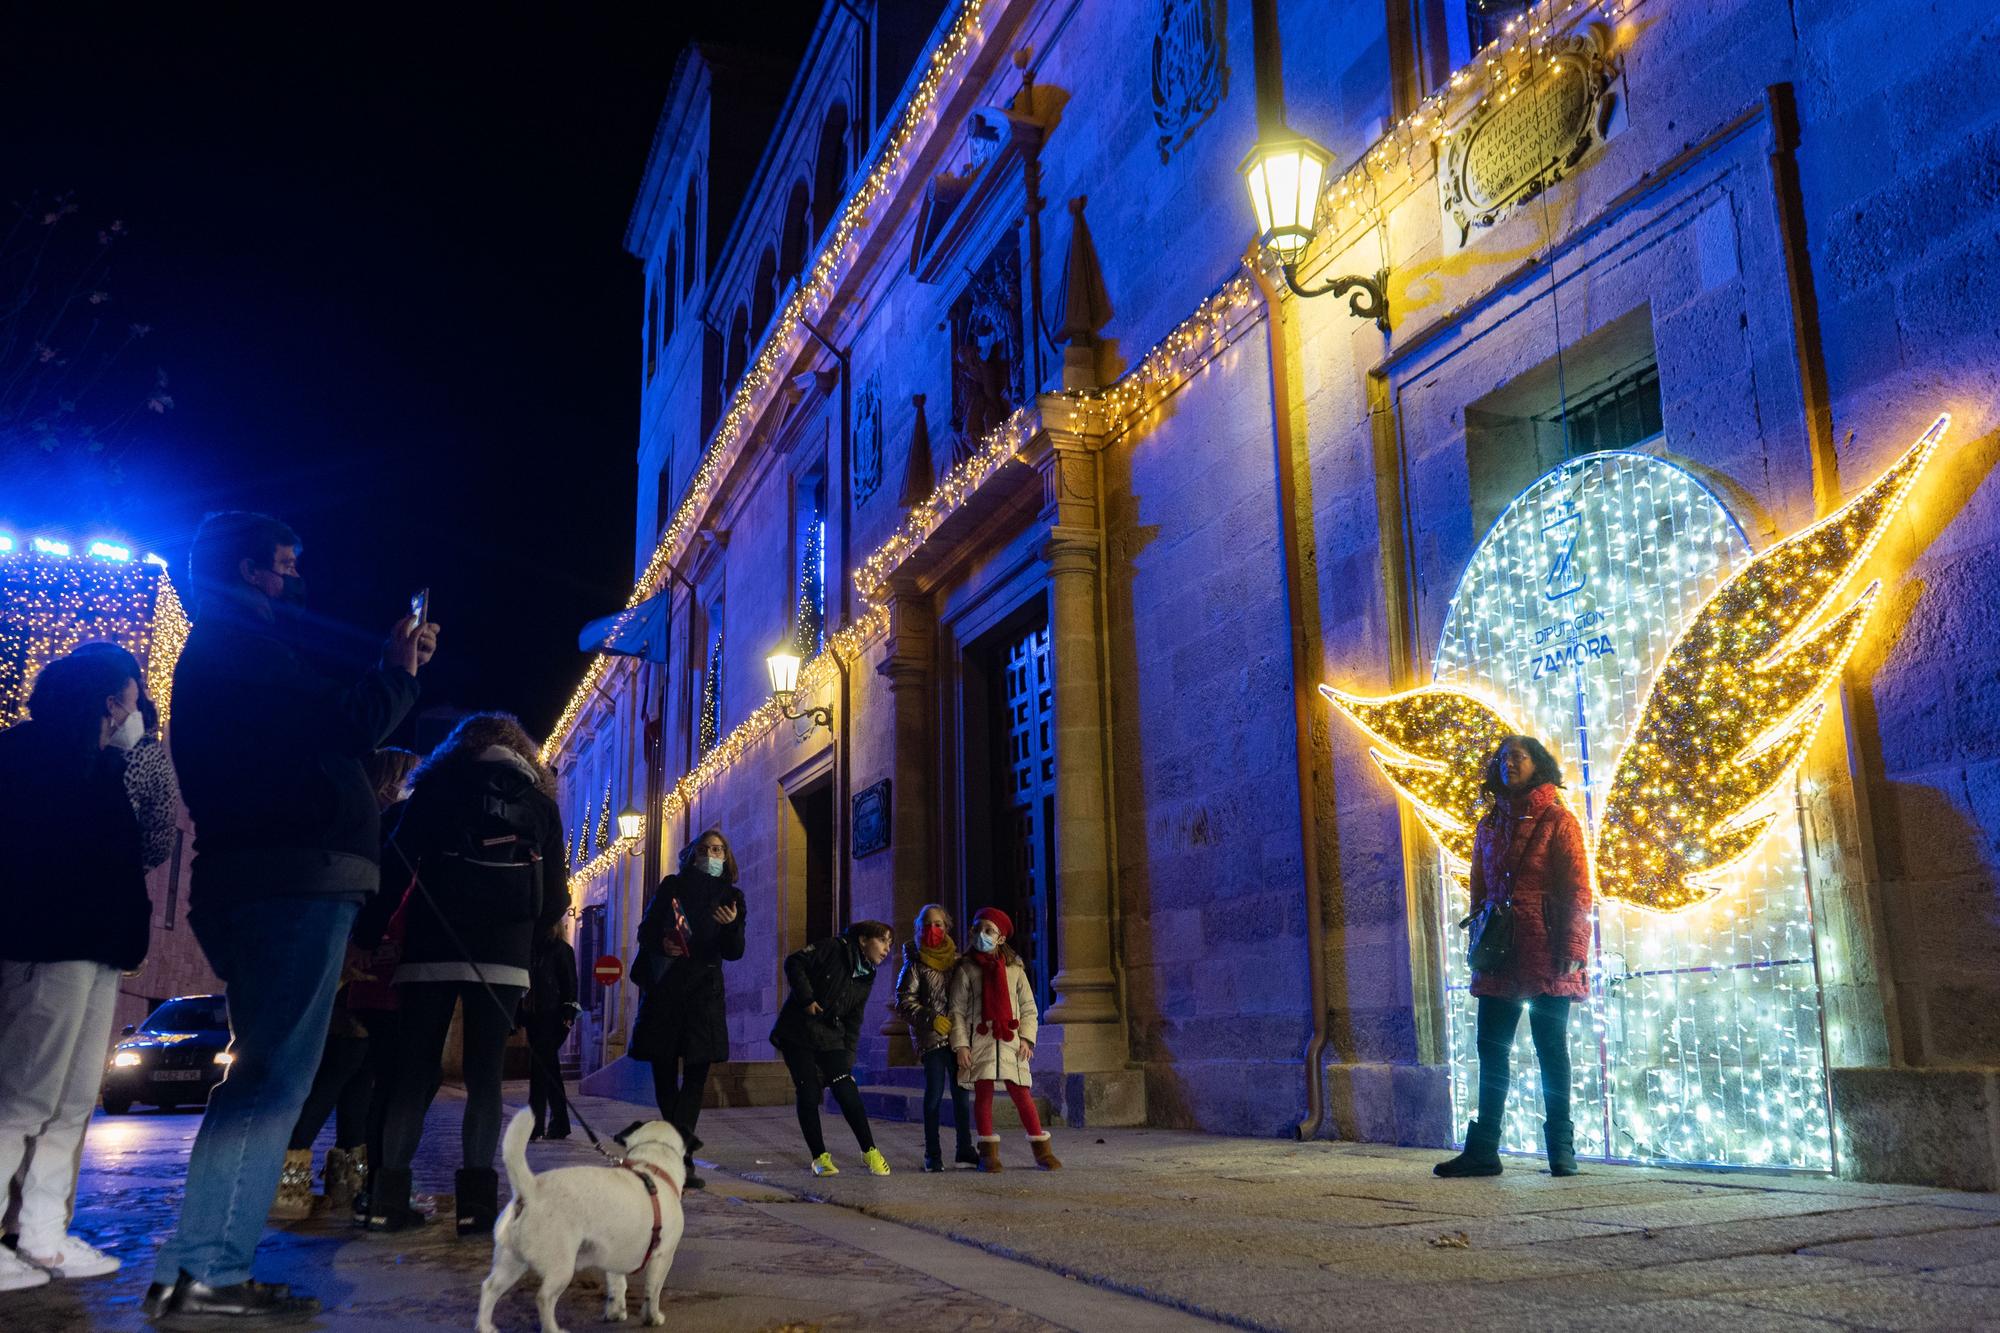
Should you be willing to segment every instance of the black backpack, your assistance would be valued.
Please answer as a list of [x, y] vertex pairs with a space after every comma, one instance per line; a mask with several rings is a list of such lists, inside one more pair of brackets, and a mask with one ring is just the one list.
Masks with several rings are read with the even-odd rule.
[[472, 917], [505, 921], [536, 920], [543, 906], [543, 877], [540, 851], [542, 827], [533, 801], [534, 789], [526, 786], [513, 791], [499, 775], [487, 775], [459, 810], [453, 811], [456, 834], [426, 867], [424, 878], [441, 913], [451, 918]]

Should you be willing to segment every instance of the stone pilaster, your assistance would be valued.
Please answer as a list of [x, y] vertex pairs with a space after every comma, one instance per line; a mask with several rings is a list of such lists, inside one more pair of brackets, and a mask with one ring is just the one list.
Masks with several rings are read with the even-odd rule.
[[1106, 767], [1110, 750], [1103, 700], [1099, 597], [1103, 534], [1094, 451], [1105, 438], [1094, 411], [1052, 394], [1043, 398], [1044, 431], [1026, 454], [1044, 477], [1044, 518], [1050, 534], [1043, 552], [1048, 572], [1056, 763], [1056, 896], [1061, 967], [1053, 982], [1058, 998], [1045, 1019], [1060, 1028], [1063, 1074], [1124, 1071], [1130, 1049], [1113, 970], [1111, 857]]
[[[929, 899], [935, 876], [931, 827], [932, 717], [934, 710], [935, 617], [929, 601], [908, 585], [893, 584], [888, 641], [877, 671], [888, 683], [894, 754], [891, 767], [891, 868], [893, 915], [890, 921], [900, 940], [906, 938], [917, 910]], [[904, 1020], [890, 1012], [879, 1030], [889, 1041], [890, 1064], [916, 1063]]]

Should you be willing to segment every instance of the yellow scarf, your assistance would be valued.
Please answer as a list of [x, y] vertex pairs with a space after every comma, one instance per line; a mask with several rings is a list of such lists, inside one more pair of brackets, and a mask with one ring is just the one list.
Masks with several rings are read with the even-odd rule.
[[919, 958], [925, 966], [941, 972], [949, 971], [954, 965], [958, 956], [957, 947], [948, 940], [941, 948], [934, 950], [919, 945], [917, 950]]

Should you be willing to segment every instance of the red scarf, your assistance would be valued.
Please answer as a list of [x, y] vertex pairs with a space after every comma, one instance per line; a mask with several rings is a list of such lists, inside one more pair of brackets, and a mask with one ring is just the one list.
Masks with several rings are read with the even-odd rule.
[[1004, 1044], [1015, 1040], [1017, 1025], [1011, 1003], [1011, 986], [1007, 971], [1007, 960], [1001, 949], [997, 948], [988, 954], [975, 951], [967, 955], [982, 972], [981, 1021], [975, 1028], [980, 1035], [992, 1033], [998, 1042]]

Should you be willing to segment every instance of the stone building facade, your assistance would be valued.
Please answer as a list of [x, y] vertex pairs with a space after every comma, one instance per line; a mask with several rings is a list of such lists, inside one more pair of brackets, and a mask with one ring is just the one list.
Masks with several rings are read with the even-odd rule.
[[[2000, 639], [1989, 631], [2000, 344], [1989, 252], [2000, 114], [1975, 96], [2000, 58], [2000, 28], [1977, 7], [1856, 4], [1394, 0], [1385, 5], [988, 0], [942, 7], [829, 5], [750, 172], [715, 147], [723, 84], [702, 52], [683, 59], [627, 239], [651, 277], [633, 593], [672, 608], [671, 662], [596, 658], [549, 743], [581, 836], [629, 799], [649, 815], [635, 844], [578, 838], [588, 948], [627, 955], [645, 887], [687, 840], [713, 825], [733, 841], [751, 906], [750, 950], [728, 976], [735, 1056], [765, 1062], [786, 951], [864, 916], [907, 925], [923, 902], [1008, 908], [1048, 1014], [1036, 1081], [1067, 1119], [1443, 1145], [1463, 1126], [1468, 1053], [1451, 859], [1369, 753], [1385, 749], [1317, 688], [1375, 700], [1515, 668], [1467, 635], [1501, 622], [1549, 641], [1522, 662], [1574, 683], [1579, 726], [1550, 736], [1593, 830], [1649, 682], [1721, 585], [1857, 499], [1946, 411], [1950, 431], [1853, 563], [1833, 615], [1879, 578], [1858, 647], [1791, 725], [1805, 749], [1760, 801], [1768, 831], [1705, 903], [1658, 913], [1601, 898], [1591, 999], [1572, 1034], [1597, 1155], [1829, 1169], [1878, 1178], [2000, 1185], [1996, 832], [2000, 827]], [[1255, 247], [1240, 165], [1270, 124], [1280, 54], [1286, 122], [1332, 155], [1310, 242], [1290, 272]], [[633, 994], [621, 985], [598, 996], [584, 1064], [615, 1081]], [[1503, 583], [1531, 578], [1549, 604], [1580, 590], [1621, 611], [1514, 624]], [[763, 658], [786, 644], [807, 660], [797, 703], [830, 708], [830, 728], [780, 716]], [[1381, 273], [1388, 329], [1356, 298], [1294, 294]], [[909, 1059], [883, 1015], [861, 1061], [881, 1080]]]

